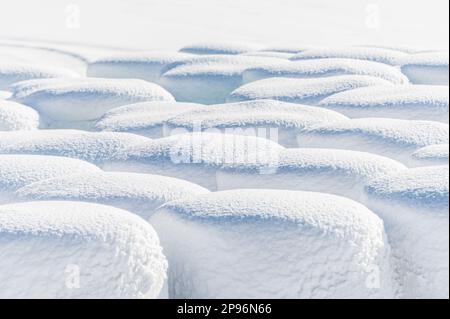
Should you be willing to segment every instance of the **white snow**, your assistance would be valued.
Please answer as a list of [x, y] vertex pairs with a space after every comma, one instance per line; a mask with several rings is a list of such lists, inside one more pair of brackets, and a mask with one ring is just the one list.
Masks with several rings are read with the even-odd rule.
[[330, 193], [347, 197], [362, 202], [365, 183], [375, 177], [406, 170], [406, 166], [394, 160], [373, 154], [346, 150], [328, 149], [299, 149], [288, 149], [280, 151], [278, 161], [270, 167], [265, 167], [265, 163], [247, 163], [227, 165], [217, 173], [217, 184], [219, 190], [242, 188], [266, 189], [278, 189], [312, 191]]
[[30, 134], [24, 131], [8, 132], [0, 132], [0, 154], [25, 154], [48, 155], [69, 157], [84, 160], [98, 165], [102, 165], [117, 158], [123, 158], [125, 152], [129, 147], [149, 141], [149, 139], [144, 137], [128, 133], [110, 132], [90, 132], [74, 130], [38, 130]]
[[401, 70], [409, 79], [412, 83], [419, 84], [449, 85], [449, 51], [439, 51], [437, 52], [427, 52], [410, 55], [404, 58], [401, 63]]
[[[191, 199], [175, 201], [164, 205], [149, 220], [158, 233], [170, 266], [168, 276], [170, 298], [178, 298], [353, 298], [390, 297], [389, 249], [381, 220], [364, 206], [345, 198], [327, 194], [293, 191], [265, 190], [234, 190], [201, 195]], [[368, 284], [374, 268], [378, 271], [381, 286], [375, 289]]]
[[103, 131], [128, 132], [141, 135], [152, 138], [159, 138], [164, 136], [164, 123], [169, 119], [183, 113], [200, 108], [201, 104], [174, 102], [143, 102], [132, 104], [112, 109], [104, 114], [95, 124], [95, 129]]
[[445, 165], [449, 165], [449, 144], [439, 144], [437, 145], [432, 145], [421, 148], [414, 152], [411, 156], [411, 162], [410, 166], [422, 166]]
[[142, 219], [123, 210], [102, 205], [76, 202], [30, 202], [0, 206], [0, 298], [155, 298], [159, 296], [166, 277], [167, 262], [162, 252], [158, 237], [152, 227]]
[[68, 79], [59, 81], [45, 81], [41, 88], [35, 80], [33, 89], [27, 88], [28, 92], [17, 92], [15, 99], [34, 108], [50, 120], [70, 122], [75, 121], [85, 121], [98, 119], [104, 113], [112, 108], [128, 104], [146, 101], [174, 101], [172, 95], [161, 87], [155, 84], [141, 80], [131, 79], [111, 79], [92, 78], [88, 79]]
[[334, 94], [321, 101], [318, 105], [330, 109], [340, 112], [352, 118], [371, 117], [379, 117], [422, 120], [430, 120], [448, 123], [449, 111], [449, 88], [445, 86], [417, 85], [399, 85], [391, 86], [376, 86], [360, 88]]
[[218, 54], [231, 55], [235, 55], [257, 50], [262, 48], [260, 45], [244, 43], [222, 42], [204, 42], [202, 43], [198, 43], [185, 46], [180, 49], [180, 52], [202, 55], [214, 55]]
[[394, 67], [381, 63], [363, 60], [359, 60], [336, 58], [326, 58], [322, 59], [316, 59], [287, 62], [248, 69], [243, 73], [243, 82], [247, 83], [265, 78], [276, 77], [303, 78], [316, 78], [340, 75], [364, 75], [378, 77], [396, 84], [403, 84], [408, 83], [408, 78]]
[[0, 202], [6, 202], [13, 199], [13, 192], [22, 187], [35, 182], [56, 177], [67, 177], [68, 175], [80, 173], [93, 173], [100, 172], [99, 168], [89, 163], [80, 160], [61, 157], [51, 156], [25, 155], [0, 155]]
[[319, 124], [306, 128], [299, 132], [298, 137], [298, 143], [299, 147], [331, 148], [353, 150], [373, 153], [392, 158], [406, 164], [410, 161], [410, 154], [422, 147], [437, 144], [448, 144], [449, 140], [449, 127], [447, 124], [430, 121], [407, 120], [380, 118], [361, 118], [323, 124]]
[[321, 78], [309, 78], [305, 79], [287, 78], [277, 78], [277, 77], [260, 80], [243, 85], [235, 90], [228, 96], [227, 101], [232, 102], [260, 99], [274, 99], [293, 103], [316, 104], [321, 100], [332, 94], [356, 88], [378, 85], [389, 85], [391, 82], [375, 77], [360, 75], [343, 75]]
[[0, 131], [27, 130], [33, 130], [39, 128], [40, 121], [39, 114], [33, 109], [25, 105], [17, 103], [10, 101], [0, 99]]
[[116, 161], [111, 161], [102, 166], [107, 171], [122, 171], [148, 173], [180, 178], [200, 185], [210, 190], [216, 190], [216, 172], [222, 165], [232, 163], [242, 163], [259, 160], [265, 163], [276, 160], [279, 150], [284, 149], [278, 144], [262, 137], [227, 134], [214, 132], [197, 132], [193, 133], [178, 134], [159, 139], [153, 140], [133, 146], [123, 153], [125, 157]]
[[367, 194], [367, 205], [383, 219], [393, 252], [398, 280], [403, 288], [403, 298], [449, 298], [449, 166], [436, 166], [431, 167], [416, 168], [388, 175], [375, 180], [369, 183], [366, 188]]
[[271, 128], [276, 130], [277, 138], [277, 142], [286, 147], [297, 146], [296, 136], [299, 129], [319, 123], [325, 123], [333, 121], [345, 120], [347, 118], [339, 113], [315, 107], [272, 100], [255, 100], [233, 103], [228, 103], [204, 106], [175, 116], [166, 120], [165, 125], [165, 132], [169, 135], [182, 128], [190, 131], [195, 130], [201, 130], [216, 129], [226, 133], [258, 136], [268, 138], [271, 133]]
[[143, 217], [148, 218], [156, 208], [167, 202], [174, 200], [191, 197], [209, 192], [208, 190], [187, 181], [163, 176], [133, 173], [115, 172], [94, 172], [54, 178], [30, 184], [18, 190], [15, 195], [18, 199], [27, 201], [42, 200], [63, 200], [91, 202], [113, 206], [127, 210]]

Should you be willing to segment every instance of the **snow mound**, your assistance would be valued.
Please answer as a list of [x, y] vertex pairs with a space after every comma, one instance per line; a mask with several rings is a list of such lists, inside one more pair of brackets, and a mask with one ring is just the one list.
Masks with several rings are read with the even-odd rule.
[[28, 185], [18, 190], [16, 193], [17, 198], [29, 201], [34, 200], [65, 200], [91, 202], [113, 206], [124, 209], [137, 214], [147, 219], [156, 208], [169, 201], [191, 197], [197, 195], [208, 193], [209, 191], [195, 184], [183, 180], [162, 176], [146, 174], [115, 172], [99, 172], [97, 173], [86, 173], [50, 179]]
[[4, 90], [8, 90], [8, 86], [16, 82], [32, 79], [47, 78], [55, 78], [78, 77], [79, 75], [75, 72], [67, 69], [50, 67], [48, 66], [37, 66], [32, 64], [22, 63], [0, 61], [0, 89]]
[[401, 67], [401, 71], [407, 76], [412, 83], [417, 84], [449, 85], [449, 53], [448, 52], [427, 52], [410, 55], [403, 59]]
[[205, 42], [203, 43], [198, 43], [186, 46], [180, 49], [180, 53], [181, 52], [192, 54], [205, 55], [215, 55], [219, 54], [230, 55], [235, 55], [257, 50], [261, 48], [261, 46], [253, 44], [242, 43], [224, 42]]
[[[389, 249], [381, 220], [364, 206], [345, 198], [327, 194], [292, 191], [262, 190], [233, 190], [201, 195], [192, 199], [175, 201], [164, 205], [149, 220], [157, 231], [170, 265], [168, 277], [170, 298], [357, 298], [385, 297], [390, 295]], [[375, 268], [380, 276], [380, 287], [371, 287], [370, 278]]]
[[295, 54], [311, 49], [315, 48], [316, 47], [305, 45], [274, 45], [276, 46], [272, 46], [266, 47], [259, 51], [266, 52], [275, 52], [286, 53]]
[[372, 61], [392, 65], [399, 65], [401, 62], [408, 54], [397, 50], [373, 47], [358, 47], [353, 47], [319, 48], [306, 50], [297, 54], [290, 59], [293, 60], [315, 59], [332, 58], [340, 58], [364, 60]]
[[168, 66], [166, 71], [162, 76], [160, 80], [160, 84], [174, 95], [177, 101], [209, 104], [222, 103], [231, 92], [243, 84], [242, 77], [243, 72], [248, 68], [277, 63], [284, 60], [279, 58], [236, 55], [207, 55], [193, 58], [177, 63]]
[[361, 87], [380, 85], [387, 85], [391, 82], [375, 77], [360, 75], [342, 75], [333, 77], [300, 79], [292, 78], [277, 78], [277, 77], [260, 80], [243, 85], [232, 92], [227, 99], [228, 102], [234, 102], [259, 99], [272, 99], [295, 103], [314, 104], [330, 95], [340, 92]]
[[142, 102], [112, 109], [104, 114], [95, 124], [95, 129], [103, 131], [128, 132], [141, 135], [152, 138], [159, 138], [164, 136], [164, 122], [173, 117], [186, 112], [200, 108], [200, 104], [172, 102]]
[[212, 105], [206, 106], [189, 111], [173, 117], [165, 122], [165, 131], [169, 134], [177, 131], [183, 128], [190, 131], [195, 130], [203, 130], [216, 129], [226, 133], [249, 135], [264, 137], [268, 137], [275, 132], [269, 130], [275, 129], [277, 135], [271, 138], [277, 138], [278, 143], [286, 147], [297, 146], [297, 130], [315, 124], [325, 122], [343, 120], [348, 119], [339, 113], [315, 107], [272, 100], [256, 100], [250, 101]]
[[449, 109], [449, 94], [448, 87], [444, 86], [416, 85], [399, 85], [391, 86], [376, 86], [360, 88], [339, 93], [329, 96], [320, 102], [319, 106], [334, 110], [344, 114], [352, 118], [371, 117], [380, 117], [421, 120], [433, 120], [448, 123]]
[[[368, 153], [344, 150], [330, 149], [287, 149], [280, 151], [278, 160], [271, 173], [259, 174], [264, 169], [264, 163], [248, 163], [227, 165], [217, 173], [218, 190], [242, 188], [258, 188], [279, 189], [313, 191], [330, 193], [347, 197], [359, 201], [363, 199], [364, 185], [374, 177], [408, 169], [405, 166], [396, 161], [380, 156]], [[269, 172], [267, 168], [264, 172]]]
[[0, 131], [27, 130], [31, 130], [38, 129], [40, 121], [38, 113], [33, 109], [27, 106], [17, 103], [0, 99]]
[[172, 95], [161, 87], [155, 84], [141, 80], [129, 79], [107, 79], [95, 78], [89, 79], [66, 79], [59, 82], [55, 81], [45, 81], [40, 88], [37, 81], [32, 83], [32, 88], [26, 86], [27, 93], [19, 92], [15, 95], [15, 99], [34, 108], [50, 120], [67, 122], [95, 120], [102, 116], [105, 112], [115, 107], [145, 101], [174, 101]]
[[263, 57], [269, 57], [283, 59], [288, 60], [295, 54], [282, 52], [264, 51], [253, 51], [251, 52], [247, 52], [240, 55], [244, 56], [248, 56]]
[[264, 138], [250, 136], [204, 132], [179, 134], [146, 142], [129, 148], [124, 158], [106, 163], [103, 168], [109, 171], [125, 171], [155, 174], [179, 178], [195, 183], [211, 190], [216, 190], [216, 172], [223, 165], [229, 163], [243, 163], [258, 160], [266, 162], [276, 160], [279, 150], [284, 149], [279, 144]]
[[99, 168], [89, 163], [79, 160], [67, 158], [50, 156], [24, 155], [0, 155], [0, 202], [6, 202], [11, 200], [13, 192], [22, 187], [35, 182], [56, 177], [67, 177], [68, 175], [80, 173], [93, 173], [100, 172]]
[[175, 52], [156, 52], [143, 52], [124, 54], [102, 58], [92, 62], [88, 65], [87, 75], [92, 77], [111, 78], [132, 78], [146, 80], [146, 81], [158, 83], [162, 71], [170, 64], [182, 61], [188, 58], [192, 57], [192, 55]]
[[438, 145], [432, 145], [421, 148], [416, 151], [412, 154], [412, 162], [409, 166], [424, 166], [445, 165], [449, 165], [449, 144], [440, 144]]
[[149, 141], [149, 139], [144, 137], [128, 133], [106, 132], [89, 132], [74, 130], [38, 130], [30, 134], [26, 132], [4, 132], [0, 137], [1, 140], [5, 137], [4, 143], [0, 142], [0, 154], [25, 154], [48, 155], [68, 157], [84, 160], [98, 165], [124, 157], [123, 153], [131, 146]]
[[437, 144], [448, 144], [449, 140], [449, 126], [440, 122], [407, 120], [380, 118], [363, 118], [337, 122], [332, 122], [324, 124], [319, 124], [306, 128], [299, 132], [298, 137], [298, 143], [299, 147], [332, 148], [343, 149], [367, 152], [373, 153], [392, 158], [406, 164], [410, 161], [410, 154], [422, 147]]
[[432, 167], [416, 168], [382, 177], [371, 182], [366, 186], [367, 198], [367, 205], [383, 219], [396, 262], [397, 275], [403, 288], [403, 298], [449, 298], [449, 166], [434, 166]]
[[319, 59], [288, 62], [247, 69], [243, 75], [243, 82], [247, 83], [265, 78], [276, 77], [303, 78], [312, 78], [342, 75], [364, 75], [378, 77], [396, 84], [403, 84], [408, 83], [408, 78], [397, 69], [391, 66], [381, 63], [369, 61], [346, 59], [323, 58], [325, 59]]
[[156, 233], [150, 225], [138, 217], [123, 210], [101, 205], [76, 202], [30, 202], [0, 206], [0, 297], [5, 298], [157, 298], [165, 282], [167, 264]]

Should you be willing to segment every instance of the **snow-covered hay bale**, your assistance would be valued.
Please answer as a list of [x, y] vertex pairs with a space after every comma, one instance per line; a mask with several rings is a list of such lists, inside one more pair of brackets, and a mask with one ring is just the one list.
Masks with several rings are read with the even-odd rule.
[[260, 80], [243, 85], [232, 92], [227, 99], [228, 102], [234, 102], [259, 99], [271, 99], [294, 103], [315, 104], [330, 95], [340, 92], [361, 87], [380, 85], [392, 85], [392, 83], [380, 78], [362, 75], [343, 75], [323, 78], [277, 78], [277, 77]]
[[448, 123], [449, 111], [449, 89], [445, 86], [417, 85], [390, 85], [388, 86], [377, 86], [365, 87], [338, 93], [330, 96], [321, 101], [318, 105], [322, 107], [334, 110], [353, 118], [370, 117], [381, 117], [420, 120], [430, 120]]
[[163, 254], [157, 235], [152, 227], [142, 219], [124, 210], [96, 204], [76, 202], [30, 202], [0, 206], [0, 298], [158, 298], [165, 281], [167, 262]]
[[419, 53], [407, 56], [402, 61], [401, 70], [409, 79], [412, 83], [417, 84], [449, 85], [449, 53], [448, 52], [431, 52]]
[[1, 100], [0, 98], [0, 131], [28, 130], [34, 130], [39, 128], [40, 122], [39, 114], [33, 109], [29, 107], [22, 104], [11, 101]]
[[421, 148], [414, 152], [411, 156], [411, 161], [409, 165], [413, 167], [418, 166], [432, 166], [449, 165], [449, 144], [440, 144], [436, 145], [432, 145]]
[[319, 124], [303, 129], [298, 135], [298, 147], [331, 148], [353, 150], [373, 153], [392, 158], [406, 164], [410, 161], [410, 154], [422, 147], [437, 144], [448, 144], [449, 140], [449, 127], [447, 124], [431, 121], [402, 120], [398, 119], [376, 118], [363, 118], [337, 122], [332, 122], [324, 124]]
[[416, 168], [391, 174], [368, 183], [366, 189], [367, 195], [366, 204], [383, 219], [396, 262], [397, 275], [403, 289], [403, 298], [449, 298], [449, 170], [448, 166], [434, 166], [430, 167]]
[[8, 90], [8, 86], [16, 82], [33, 79], [48, 78], [74, 78], [79, 76], [76, 72], [66, 69], [60, 68], [56, 68], [49, 66], [37, 66], [33, 64], [22, 63], [18, 63], [11, 61], [0, 61], [0, 89], [4, 90]]
[[[279, 189], [313, 191], [328, 193], [344, 196], [358, 201], [362, 199], [365, 185], [371, 178], [408, 169], [404, 165], [391, 159], [369, 153], [334, 149], [288, 149], [280, 151], [278, 162], [267, 168], [264, 163], [247, 163], [226, 165], [217, 174], [217, 184], [219, 190], [242, 188], [254, 188]], [[266, 172], [266, 174], [259, 173]]]
[[14, 197], [13, 194], [17, 189], [32, 183], [51, 178], [60, 177], [64, 178], [71, 174], [90, 173], [96, 173], [101, 171], [99, 168], [91, 164], [80, 160], [61, 157], [49, 156], [27, 155], [0, 155], [0, 202], [5, 202], [9, 201]]
[[408, 83], [408, 78], [397, 69], [391, 66], [381, 63], [369, 61], [346, 59], [336, 59], [330, 58], [328, 59], [319, 59], [288, 62], [247, 69], [243, 74], [243, 82], [246, 83], [266, 78], [277, 77], [302, 78], [317, 78], [342, 75], [364, 75], [378, 77], [393, 83], [394, 84], [403, 84]]
[[31, 89], [27, 87], [28, 93], [17, 92], [15, 99], [34, 108], [51, 121], [73, 122], [94, 120], [99, 118], [107, 111], [113, 108], [123, 105], [146, 101], [173, 101], [174, 99], [171, 94], [156, 84], [141, 80], [131, 79], [104, 79], [96, 78], [89, 79], [62, 80], [60, 82], [54, 81], [45, 81], [42, 87], [39, 87], [38, 82], [34, 81], [35, 88]]
[[86, 173], [54, 178], [30, 184], [20, 189], [16, 193], [16, 198], [27, 201], [38, 200], [62, 200], [92, 202], [121, 208], [147, 218], [153, 213], [156, 208], [167, 202], [174, 200], [192, 197], [196, 195], [208, 193], [209, 191], [195, 184], [183, 180], [157, 175], [132, 173], [118, 172], [99, 172], [95, 173]]
[[152, 138], [159, 138], [164, 136], [164, 123], [169, 119], [183, 113], [200, 108], [201, 104], [172, 102], [143, 102], [115, 108], [105, 113], [95, 124], [95, 129], [102, 131], [125, 132], [137, 134]]
[[99, 165], [123, 157], [123, 153], [131, 146], [149, 141], [149, 139], [135, 134], [112, 132], [89, 132], [74, 130], [36, 130], [31, 134], [25, 131], [9, 132], [4, 132], [0, 136], [0, 141], [5, 136], [4, 143], [0, 142], [0, 154], [24, 154], [47, 155], [60, 156], [81, 159]]
[[204, 42], [202, 43], [197, 43], [189, 45], [183, 47], [178, 51], [186, 53], [201, 55], [216, 55], [220, 54], [227, 55], [235, 55], [257, 50], [261, 48], [261, 46], [254, 44], [243, 43], [231, 42]]
[[151, 82], [158, 83], [162, 71], [170, 64], [182, 61], [188, 58], [192, 57], [192, 55], [175, 52], [162, 52], [156, 51], [154, 52], [138, 52], [116, 55], [98, 59], [90, 63], [87, 70], [87, 75], [91, 77], [112, 78], [132, 78], [145, 80]]
[[227, 133], [258, 136], [275, 140], [281, 145], [288, 147], [293, 147], [297, 145], [296, 135], [298, 130], [314, 124], [348, 119], [339, 113], [315, 107], [272, 100], [256, 100], [233, 103], [229, 103], [205, 106], [173, 117], [165, 122], [165, 132], [169, 135], [185, 129], [191, 131], [215, 129]]
[[369, 47], [360, 47], [354, 46], [354, 47], [320, 48], [306, 50], [297, 54], [290, 59], [293, 60], [317, 59], [330, 58], [343, 58], [350, 59], [365, 60], [388, 64], [389, 65], [399, 65], [401, 62], [408, 54], [397, 50], [383, 48]]
[[284, 60], [277, 58], [234, 55], [207, 55], [190, 59], [168, 66], [166, 71], [162, 76], [160, 80], [161, 85], [173, 94], [177, 101], [207, 104], [223, 103], [228, 95], [234, 90], [243, 84], [242, 79], [242, 74], [247, 68], [277, 63]]
[[204, 132], [200, 133], [186, 133], [149, 141], [130, 148], [122, 159], [104, 164], [103, 169], [110, 171], [122, 171], [148, 173], [180, 178], [197, 184], [212, 190], [216, 190], [216, 172], [222, 165], [232, 163], [244, 163], [248, 161], [275, 161], [278, 155], [279, 150], [284, 149], [280, 145], [267, 139], [251, 136]]
[[149, 220], [158, 233], [170, 265], [168, 277], [169, 295], [172, 298], [365, 298], [390, 296], [389, 249], [384, 232], [382, 221], [374, 214], [362, 205], [345, 198], [327, 194], [307, 192], [270, 190], [234, 190], [201, 195], [192, 199], [176, 201], [163, 205]]

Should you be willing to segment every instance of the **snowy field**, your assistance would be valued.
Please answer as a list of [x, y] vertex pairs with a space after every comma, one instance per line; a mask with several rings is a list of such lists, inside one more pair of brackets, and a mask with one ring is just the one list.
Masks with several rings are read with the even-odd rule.
[[0, 5], [0, 298], [449, 298], [449, 21], [447, 0], [409, 1], [336, 1], [258, 0], [244, 1], [206, 0], [89, 0], [3, 0]]

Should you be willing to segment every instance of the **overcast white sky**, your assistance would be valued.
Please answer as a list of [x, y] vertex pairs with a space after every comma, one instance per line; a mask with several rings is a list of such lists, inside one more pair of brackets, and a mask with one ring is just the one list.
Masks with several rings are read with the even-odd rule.
[[404, 45], [426, 48], [449, 49], [449, 0], [443, 0], [270, 0], [71, 0], [0, 0], [0, 38], [20, 38], [70, 42], [144, 49], [172, 49], [193, 42], [209, 40], [220, 41], [239, 41], [258, 42], [268, 44], [294, 44], [337, 45], [360, 44]]

